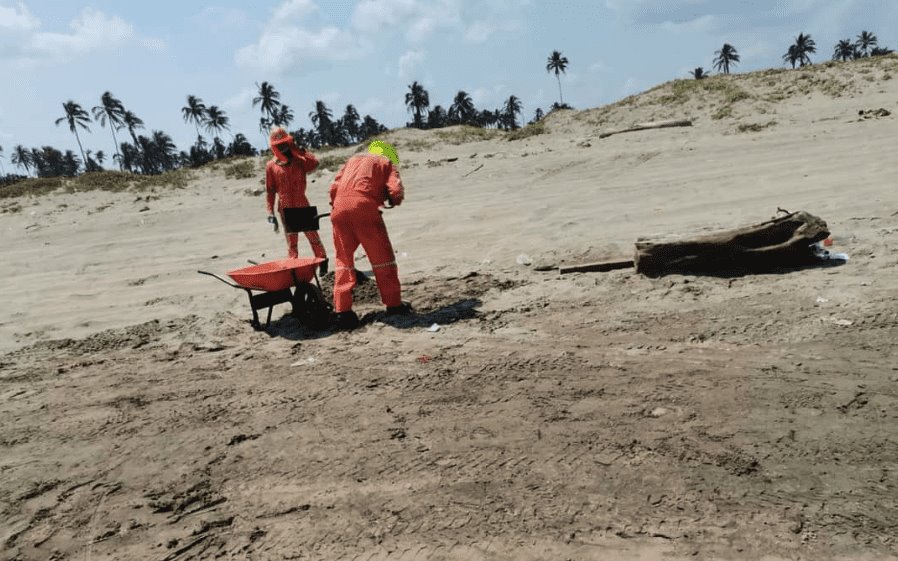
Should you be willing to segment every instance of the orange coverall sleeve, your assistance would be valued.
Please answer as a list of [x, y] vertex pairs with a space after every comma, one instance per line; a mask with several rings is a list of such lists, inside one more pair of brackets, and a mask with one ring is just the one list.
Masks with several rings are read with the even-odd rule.
[[387, 188], [391, 202], [395, 206], [400, 205], [404, 199], [404, 188], [397, 168], [391, 164], [389, 167], [390, 169], [389, 175], [387, 181]]
[[299, 156], [302, 163], [302, 167], [305, 173], [312, 173], [318, 168], [319, 162], [315, 155], [310, 152], [306, 151]]
[[269, 215], [274, 215], [274, 207], [276, 192], [276, 188], [273, 174], [270, 164], [266, 168], [266, 208]]
[[334, 180], [331, 185], [329, 189], [330, 205], [333, 206], [338, 187], [344, 173], [346, 167], [345, 163], [340, 169], [336, 175]]

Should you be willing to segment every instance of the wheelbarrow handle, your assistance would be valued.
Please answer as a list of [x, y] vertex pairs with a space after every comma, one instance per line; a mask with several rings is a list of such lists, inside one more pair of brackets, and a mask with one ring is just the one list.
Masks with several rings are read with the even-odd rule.
[[205, 271], [198, 270], [197, 272], [201, 274], [211, 276], [228, 285], [235, 288], [244, 288], [227, 280], [213, 273]]
[[324, 213], [316, 215], [315, 218], [317, 220], [321, 218], [327, 217], [331, 215], [330, 214], [328, 211], [328, 213]]

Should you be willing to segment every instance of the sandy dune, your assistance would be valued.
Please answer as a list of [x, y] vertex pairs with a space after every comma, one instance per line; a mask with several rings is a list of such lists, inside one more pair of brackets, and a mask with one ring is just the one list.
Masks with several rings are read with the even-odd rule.
[[[877, 60], [668, 84], [609, 107], [550, 115], [544, 133], [509, 142], [503, 135], [462, 142], [470, 130], [394, 131], [386, 136], [399, 147], [408, 204], [385, 213], [405, 289], [418, 314], [398, 320], [386, 319], [370, 290], [357, 306], [369, 323], [356, 333], [309, 333], [279, 306], [268, 334], [251, 330], [246, 295], [195, 271], [224, 272], [255, 260], [281, 258], [285, 244], [265, 223], [260, 166], [250, 179], [227, 179], [222, 168], [202, 170], [185, 189], [114, 193], [95, 191], [0, 200], [3, 272], [0, 282], [0, 455], [0, 559], [716, 559], [897, 559], [898, 522], [898, 349], [898, 165], [898, 56]], [[664, 233], [686, 234], [761, 222], [779, 208], [810, 211], [829, 223], [837, 250], [851, 255], [845, 266], [728, 279], [674, 275], [652, 280], [627, 271], [559, 276], [557, 265], [631, 254], [636, 237]], [[652, 120], [692, 118], [695, 126], [599, 137], [600, 132]], [[316, 172], [308, 195], [324, 207], [333, 169]], [[858, 111], [881, 108], [893, 115], [861, 116]]]

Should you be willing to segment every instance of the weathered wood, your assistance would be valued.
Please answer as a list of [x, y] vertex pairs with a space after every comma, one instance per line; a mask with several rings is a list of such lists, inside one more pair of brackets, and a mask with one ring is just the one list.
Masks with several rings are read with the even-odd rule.
[[622, 269], [630, 268], [634, 266], [634, 260], [630, 259], [619, 259], [614, 260], [567, 266], [561, 266], [559, 269], [560, 274], [564, 274], [582, 272], [605, 272]]
[[692, 238], [673, 241], [641, 238], [637, 240], [634, 260], [637, 272], [649, 276], [658, 276], [670, 273], [740, 274], [793, 268], [811, 264], [818, 260], [809, 246], [828, 237], [827, 224], [819, 218], [801, 210], [760, 224]]
[[617, 134], [662, 128], [679, 127], [692, 126], [692, 120], [669, 120], [667, 121], [662, 121], [642, 123], [632, 126], [634, 127], [616, 130], [610, 130], [599, 134], [600, 139], [608, 137]]

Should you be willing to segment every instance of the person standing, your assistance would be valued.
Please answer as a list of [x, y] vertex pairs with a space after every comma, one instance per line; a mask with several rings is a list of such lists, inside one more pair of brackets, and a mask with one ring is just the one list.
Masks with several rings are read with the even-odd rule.
[[406, 195], [398, 171], [399, 160], [394, 147], [376, 139], [368, 148], [368, 152], [351, 157], [338, 172], [329, 190], [332, 209], [331, 218], [336, 256], [334, 294], [335, 323], [339, 329], [353, 329], [359, 325], [358, 317], [352, 309], [353, 299], [352, 291], [356, 283], [354, 260], [355, 251], [362, 246], [372, 267], [380, 294], [388, 314], [409, 314], [412, 307], [401, 300], [401, 290], [395, 256], [380, 209], [383, 205], [400, 206]]
[[[268, 221], [274, 225], [277, 232], [278, 226], [274, 211], [275, 200], [277, 196], [277, 211], [284, 223], [284, 208], [310, 207], [306, 194], [306, 174], [313, 172], [318, 167], [318, 160], [313, 154], [296, 145], [293, 138], [281, 127], [274, 127], [270, 133], [269, 142], [273, 157], [266, 165], [266, 185]], [[317, 231], [307, 231], [305, 234], [316, 257], [327, 259], [327, 254]], [[298, 233], [287, 233], [286, 222], [284, 230], [288, 248], [288, 257], [298, 258]], [[327, 268], [322, 263], [322, 271]]]

